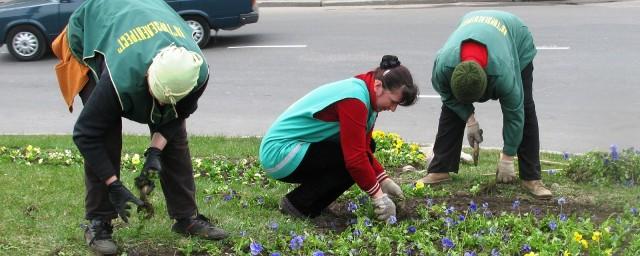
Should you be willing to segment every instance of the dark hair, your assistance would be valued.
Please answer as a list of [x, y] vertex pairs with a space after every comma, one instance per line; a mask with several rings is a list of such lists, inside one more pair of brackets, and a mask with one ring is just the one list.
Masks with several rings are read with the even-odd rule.
[[402, 99], [399, 105], [404, 106], [409, 106], [414, 104], [417, 100], [417, 96], [419, 91], [417, 86], [413, 82], [412, 76], [409, 70], [404, 66], [401, 63], [395, 55], [384, 55], [379, 66], [375, 70], [375, 79], [382, 81], [383, 88], [390, 90], [394, 90], [402, 87]]

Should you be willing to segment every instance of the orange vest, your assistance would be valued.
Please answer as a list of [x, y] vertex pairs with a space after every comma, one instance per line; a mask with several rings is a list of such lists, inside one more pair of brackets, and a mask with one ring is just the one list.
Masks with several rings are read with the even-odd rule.
[[72, 112], [74, 99], [88, 82], [89, 78], [88, 76], [90, 69], [85, 65], [79, 61], [72, 55], [67, 38], [67, 27], [63, 31], [52, 43], [52, 51], [59, 60], [60, 62], [55, 66], [55, 70], [62, 95], [67, 105], [70, 112]]

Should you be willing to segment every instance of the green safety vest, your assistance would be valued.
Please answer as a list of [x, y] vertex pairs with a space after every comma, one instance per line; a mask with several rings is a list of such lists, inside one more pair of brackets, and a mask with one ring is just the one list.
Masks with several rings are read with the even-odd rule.
[[[146, 78], [147, 70], [156, 54], [162, 49], [172, 44], [197, 53], [202, 56], [202, 52], [191, 36], [192, 30], [176, 12], [164, 0], [87, 0], [71, 15], [68, 26], [68, 39], [70, 48], [73, 55], [84, 63], [92, 70], [94, 77], [98, 80], [101, 69], [96, 57], [96, 52], [102, 55], [119, 99], [123, 112], [123, 116], [134, 121], [159, 125], [166, 123], [178, 117], [174, 106], [166, 105], [162, 107], [156, 104], [148, 90]], [[204, 62], [199, 72], [198, 84], [193, 91], [203, 86], [209, 75], [208, 65]]]
[[453, 70], [460, 61], [460, 48], [463, 41], [474, 40], [486, 46], [488, 53], [488, 63], [485, 70], [488, 80], [487, 88], [485, 93], [478, 102], [484, 102], [490, 99], [500, 101], [503, 114], [503, 126], [504, 152], [514, 156], [522, 138], [524, 119], [524, 110], [523, 105], [524, 99], [522, 82], [520, 73], [533, 59], [537, 53], [531, 34], [525, 24], [515, 15], [501, 11], [475, 11], [467, 14], [462, 18], [457, 28], [448, 39], [443, 47], [438, 51], [432, 74], [432, 86], [441, 96], [443, 103], [454, 112], [463, 120], [467, 120], [474, 111], [473, 104], [464, 104], [457, 101], [451, 92], [450, 81]]

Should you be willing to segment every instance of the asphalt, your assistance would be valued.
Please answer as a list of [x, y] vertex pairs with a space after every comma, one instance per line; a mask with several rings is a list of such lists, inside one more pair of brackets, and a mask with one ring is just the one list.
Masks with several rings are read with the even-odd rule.
[[624, 0], [466, 0], [462, 1], [456, 0], [258, 0], [259, 6], [262, 7], [321, 7], [344, 6], [383, 6], [406, 5], [429, 5], [452, 4], [498, 4], [502, 3], [507, 4], [519, 3], [536, 4], [579, 4], [596, 3], [613, 2], [626, 1]]

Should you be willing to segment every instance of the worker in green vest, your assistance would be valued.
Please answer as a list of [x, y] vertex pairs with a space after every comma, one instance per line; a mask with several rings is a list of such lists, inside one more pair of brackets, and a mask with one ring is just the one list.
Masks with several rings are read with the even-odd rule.
[[[120, 172], [122, 141], [122, 117], [148, 126], [151, 134], [149, 146], [145, 153], [144, 171], [157, 171], [166, 202], [168, 214], [175, 222], [172, 227], [173, 232], [216, 240], [227, 237], [227, 232], [211, 224], [205, 216], [199, 214], [195, 198], [195, 185], [186, 129], [186, 119], [197, 109], [197, 101], [206, 88], [209, 78], [209, 69], [200, 49], [191, 37], [191, 29], [177, 13], [163, 0], [132, 1], [128, 0], [86, 0], [70, 17], [65, 37], [74, 59], [90, 69], [88, 82], [80, 87], [78, 93], [85, 104], [74, 126], [73, 139], [85, 161], [85, 216], [90, 222], [85, 231], [85, 240], [91, 248], [102, 254], [114, 254], [118, 249], [112, 239], [112, 219], [120, 217], [124, 222], [128, 222], [130, 204], [142, 205], [142, 201], [134, 196], [120, 179]], [[64, 65], [56, 68], [64, 69]]]
[[283, 197], [280, 203], [280, 212], [299, 218], [317, 218], [336, 199], [355, 183], [373, 199], [376, 216], [379, 220], [388, 220], [396, 216], [396, 207], [393, 199], [403, 198], [403, 193], [399, 186], [386, 174], [385, 170], [373, 154], [375, 147], [371, 136], [374, 125], [379, 112], [388, 110], [393, 112], [398, 105], [407, 106], [414, 104], [417, 98], [418, 90], [408, 69], [394, 56], [386, 55], [375, 70], [344, 80], [331, 83], [318, 87], [297, 101], [276, 119], [262, 140], [260, 148], [260, 160], [269, 177], [281, 181], [300, 185]]
[[530, 32], [525, 24], [515, 15], [501, 11], [472, 11], [463, 17], [455, 30], [437, 54], [432, 73], [432, 86], [440, 95], [443, 103], [434, 148], [434, 156], [428, 167], [428, 175], [421, 179], [424, 183], [435, 184], [450, 180], [449, 172], [458, 172], [459, 156], [466, 126], [469, 145], [473, 147], [483, 141], [482, 130], [476, 117], [473, 103], [491, 100], [499, 100], [503, 116], [503, 137], [504, 143], [497, 168], [496, 175], [497, 182], [509, 183], [515, 181], [516, 175], [513, 157], [518, 156], [519, 176], [524, 188], [538, 198], [550, 198], [552, 194], [541, 181], [541, 167], [539, 157], [539, 129], [532, 92], [533, 74], [533, 59], [537, 52]]

